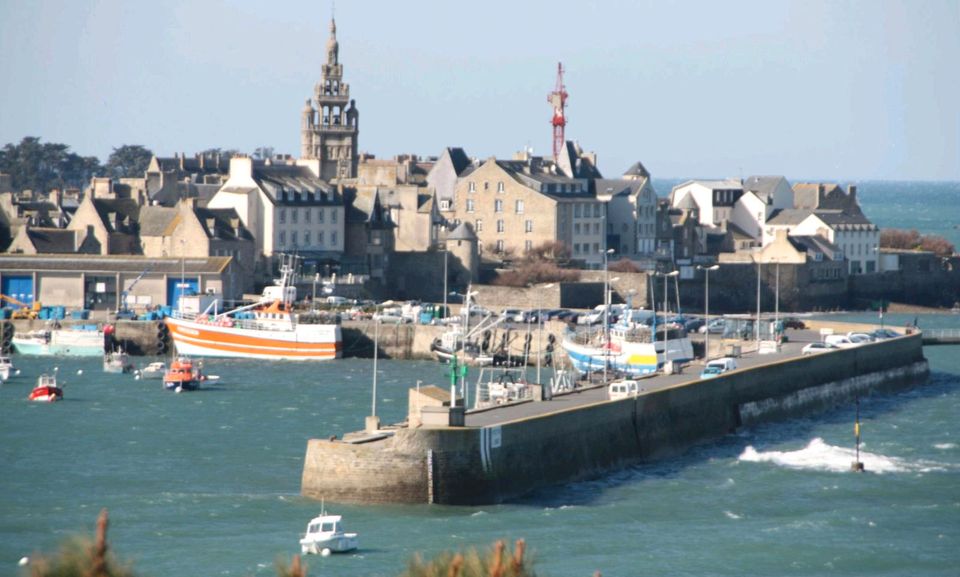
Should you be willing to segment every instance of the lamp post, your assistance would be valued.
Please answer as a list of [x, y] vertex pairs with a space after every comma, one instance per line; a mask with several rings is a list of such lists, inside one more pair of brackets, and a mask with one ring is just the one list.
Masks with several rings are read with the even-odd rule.
[[554, 284], [550, 283], [539, 288], [537, 292], [538, 296], [538, 312], [537, 316], [538, 320], [538, 337], [537, 372], [537, 384], [542, 386], [541, 375], [542, 342], [543, 319], [542, 296], [542, 291], [548, 289], [553, 288]]
[[719, 264], [714, 265], [709, 267], [697, 266], [698, 270], [703, 270], [705, 274], [705, 310], [704, 314], [705, 318], [705, 338], [704, 365], [709, 361], [710, 354], [709, 343], [710, 326], [709, 305], [709, 272], [719, 270]]
[[379, 329], [381, 321], [379, 312], [381, 306], [389, 306], [395, 303], [391, 300], [375, 305], [374, 324], [375, 322], [375, 333], [373, 357], [372, 396], [371, 414], [366, 420], [366, 428], [367, 432], [376, 432], [379, 428], [379, 419], [376, 415], [377, 387], [378, 354], [379, 342]]
[[[459, 339], [460, 349], [463, 353], [465, 363], [466, 338], [468, 333], [470, 310], [470, 301], [471, 297], [476, 295], [478, 291], [470, 291], [468, 286], [467, 292], [463, 294], [452, 291], [448, 294], [451, 296], [459, 296], [464, 298], [464, 322]], [[468, 389], [465, 383], [465, 373], [461, 373], [461, 387], [464, 393], [464, 406], [469, 406]], [[455, 378], [451, 380], [451, 407], [456, 406], [455, 393]], [[456, 355], [457, 345], [455, 342], [454, 349], [454, 356]]]
[[603, 381], [606, 386], [607, 380], [607, 371], [609, 348], [609, 309], [610, 305], [609, 300], [609, 281], [608, 256], [614, 252], [614, 249], [606, 249], [602, 251], [603, 256], [604, 274], [604, 309], [603, 318], [604, 354]]
[[668, 273], [662, 273], [664, 280], [664, 316], [663, 339], [663, 366], [666, 367], [667, 357], [667, 341], [668, 325], [667, 320], [668, 310], [668, 281], [669, 277], [675, 277], [679, 275], [679, 270], [675, 270]]
[[443, 279], [443, 311], [442, 309], [443, 318], [446, 318], [447, 314], [447, 303], [448, 287], [447, 285], [448, 281], [448, 253], [446, 244], [444, 244]]
[[755, 332], [756, 350], [759, 355], [760, 347], [760, 327], [761, 305], [761, 262], [759, 252], [756, 257], [757, 269], [757, 289], [756, 293], [757, 307], [757, 316], [755, 324]]

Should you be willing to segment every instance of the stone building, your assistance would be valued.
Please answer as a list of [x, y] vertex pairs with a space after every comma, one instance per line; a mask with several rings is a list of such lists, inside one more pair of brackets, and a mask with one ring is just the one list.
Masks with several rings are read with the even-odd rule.
[[181, 198], [197, 198], [201, 207], [216, 193], [229, 176], [229, 156], [218, 152], [213, 154], [201, 153], [188, 157], [183, 153], [170, 157], [153, 157], [145, 173], [145, 191], [150, 203], [171, 207], [176, 205]]
[[99, 198], [89, 191], [80, 203], [67, 228], [72, 231], [76, 231], [80, 238], [78, 251], [86, 253], [105, 255], [123, 255], [141, 254], [138, 235], [139, 231], [138, 221], [140, 206], [134, 198]]
[[233, 157], [230, 163], [230, 175], [227, 181], [206, 206], [211, 209], [233, 209], [254, 238], [257, 257], [270, 257], [279, 252], [297, 252], [308, 261], [337, 261], [344, 251], [345, 223], [345, 209], [342, 193], [320, 177], [320, 163], [319, 159], [290, 161], [277, 164], [270, 160], [258, 161], [245, 157]]
[[339, 62], [339, 46], [336, 36], [336, 22], [331, 18], [330, 35], [326, 49], [326, 63], [322, 65], [320, 81], [315, 85], [312, 102], [308, 98], [301, 114], [301, 157], [305, 159], [316, 159], [320, 161], [319, 178], [328, 182], [336, 179], [353, 178], [357, 175], [359, 116], [354, 100], [350, 98], [349, 85], [343, 82], [343, 66]]

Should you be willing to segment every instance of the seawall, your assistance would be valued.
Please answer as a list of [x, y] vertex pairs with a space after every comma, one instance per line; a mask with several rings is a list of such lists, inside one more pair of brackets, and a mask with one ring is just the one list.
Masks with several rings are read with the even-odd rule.
[[835, 352], [786, 360], [732, 372], [711, 380], [695, 380], [618, 401], [601, 401], [571, 409], [490, 426], [411, 429], [404, 427], [358, 441], [309, 440], [302, 477], [302, 495], [344, 502], [428, 502], [465, 505], [489, 504], [511, 499], [545, 486], [587, 478], [630, 465], [677, 455], [697, 444], [721, 437], [743, 425], [802, 414], [850, 402], [854, 396], [906, 387], [922, 382], [929, 373], [919, 334]]

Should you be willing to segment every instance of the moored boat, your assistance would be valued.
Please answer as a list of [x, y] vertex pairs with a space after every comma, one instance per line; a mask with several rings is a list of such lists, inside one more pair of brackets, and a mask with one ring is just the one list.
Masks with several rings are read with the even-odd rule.
[[158, 362], [153, 362], [143, 369], [138, 372], [141, 379], [156, 379], [158, 380], [163, 378], [167, 371], [166, 363], [162, 361], [156, 361]]
[[52, 402], [62, 400], [63, 396], [63, 391], [61, 387], [57, 386], [56, 377], [52, 375], [45, 375], [39, 377], [37, 383], [28, 396], [28, 400], [39, 402]]
[[601, 328], [567, 332], [562, 344], [574, 368], [580, 373], [590, 373], [606, 370], [630, 376], [650, 375], [666, 367], [668, 363], [678, 364], [689, 362], [693, 357], [692, 345], [684, 329], [677, 325], [668, 325], [653, 329], [642, 324], [628, 323], [618, 323], [605, 331]]
[[134, 367], [129, 361], [127, 353], [122, 349], [116, 349], [105, 354], [103, 364], [103, 371], [111, 373], [127, 373], [132, 371]]
[[195, 390], [199, 388], [202, 382], [206, 380], [203, 374], [201, 364], [195, 364], [192, 359], [181, 356], [172, 362], [169, 368], [163, 376], [163, 384], [165, 389], [178, 391], [187, 390]]
[[306, 532], [300, 540], [302, 554], [316, 554], [327, 555], [331, 553], [340, 553], [355, 550], [358, 546], [358, 533], [345, 533], [342, 526], [342, 517], [338, 515], [328, 515], [322, 510], [320, 516], [314, 518], [308, 524]]
[[15, 371], [11, 358], [7, 356], [0, 356], [0, 380], [4, 381], [9, 380], [10, 376], [15, 373]]
[[25, 355], [36, 355], [47, 356], [52, 355], [75, 356], [98, 356], [104, 354], [104, 332], [95, 325], [86, 325], [82, 328], [48, 328], [26, 333], [17, 333], [12, 338], [12, 343], [17, 353]]
[[265, 287], [261, 299], [255, 304], [217, 313], [217, 301], [198, 313], [179, 311], [164, 319], [179, 353], [194, 356], [251, 358], [279, 360], [329, 360], [341, 357], [341, 326], [336, 322], [318, 322], [317, 317], [296, 314], [293, 309], [296, 297], [294, 257], [285, 257], [281, 266], [281, 278], [275, 280], [275, 285]]

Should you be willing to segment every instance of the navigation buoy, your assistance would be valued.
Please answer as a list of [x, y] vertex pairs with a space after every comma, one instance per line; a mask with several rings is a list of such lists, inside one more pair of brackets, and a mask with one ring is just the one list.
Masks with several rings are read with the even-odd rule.
[[82, 375], [83, 373], [83, 369], [78, 369], [77, 371], [77, 375]]
[[864, 472], [864, 465], [860, 460], [859, 453], [861, 437], [859, 418], [859, 399], [857, 396], [856, 401], [856, 413], [854, 430], [856, 446], [856, 455], [855, 459], [851, 464], [851, 470], [854, 472]]
[[18, 562], [18, 566], [23, 567], [29, 564], [30, 561], [28, 557], [24, 556]]
[[331, 549], [329, 548], [324, 548], [321, 552], [321, 556], [324, 557], [329, 557], [331, 554]]

